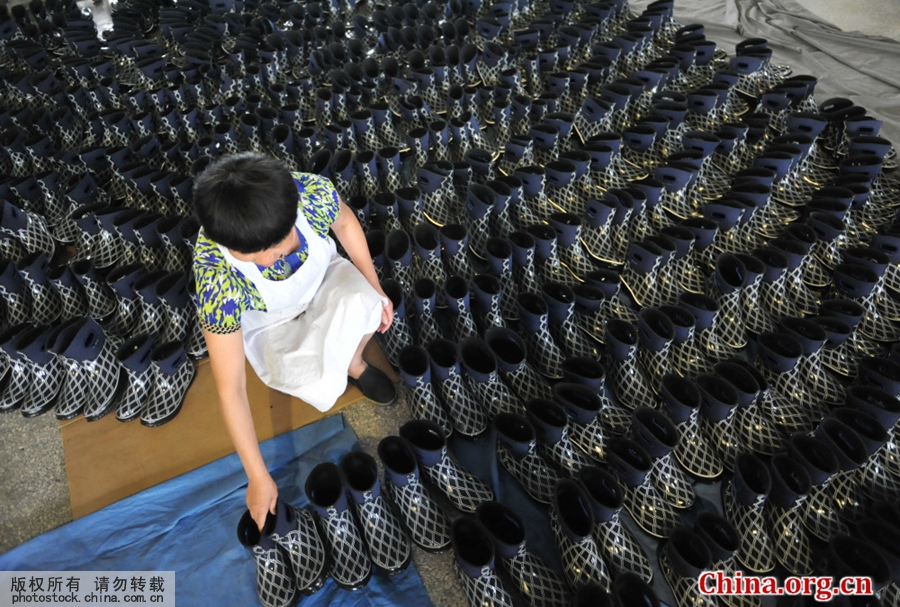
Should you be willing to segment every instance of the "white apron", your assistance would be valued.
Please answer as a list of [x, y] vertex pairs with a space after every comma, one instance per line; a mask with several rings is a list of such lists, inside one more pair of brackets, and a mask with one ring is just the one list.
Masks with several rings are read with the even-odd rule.
[[220, 247], [227, 261], [243, 273], [255, 286], [266, 305], [267, 312], [251, 310], [243, 312], [241, 320], [245, 353], [256, 373], [267, 386], [297, 397], [321, 411], [328, 411], [346, 388], [349, 364], [363, 336], [376, 330], [381, 322], [383, 299], [351, 262], [339, 256], [332, 238], [322, 238], [309, 226], [304, 213], [300, 210], [296, 224], [308, 245], [308, 258], [297, 271], [284, 280], [274, 281], [264, 278], [255, 263], [236, 260], [224, 247]]

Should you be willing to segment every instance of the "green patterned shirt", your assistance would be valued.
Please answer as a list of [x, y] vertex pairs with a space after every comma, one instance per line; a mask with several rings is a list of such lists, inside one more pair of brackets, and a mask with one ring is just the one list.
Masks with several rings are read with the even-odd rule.
[[[207, 237], [201, 228], [194, 248], [193, 263], [197, 293], [196, 298], [201, 326], [211, 332], [221, 334], [231, 333], [240, 329], [242, 313], [246, 310], [266, 311], [265, 303], [253, 283], [227, 261], [218, 245]], [[292, 173], [298, 189], [298, 211], [303, 213], [314, 232], [323, 238], [327, 238], [329, 230], [338, 215], [340, 200], [334, 186], [327, 178], [308, 173]], [[269, 267], [260, 268], [263, 277], [269, 280], [282, 280], [288, 277], [305, 262], [308, 252], [308, 244], [301, 234], [299, 249]]]

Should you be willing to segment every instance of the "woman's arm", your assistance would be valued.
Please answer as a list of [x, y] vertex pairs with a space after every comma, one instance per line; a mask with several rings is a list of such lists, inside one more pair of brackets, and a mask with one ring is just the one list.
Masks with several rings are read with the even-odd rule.
[[364, 233], [355, 214], [344, 202], [340, 200], [340, 209], [331, 229], [354, 265], [363, 275], [376, 291], [388, 300], [382, 314], [382, 322], [377, 331], [384, 333], [390, 326], [393, 319], [393, 308], [392, 304], [383, 291], [379, 282]]
[[275, 483], [268, 471], [261, 454], [246, 390], [246, 372], [242, 330], [227, 334], [218, 334], [204, 331], [212, 371], [218, 392], [221, 412], [228, 432], [248, 477], [247, 506], [254, 520], [261, 530], [265, 522], [267, 512], [275, 513], [278, 491]]

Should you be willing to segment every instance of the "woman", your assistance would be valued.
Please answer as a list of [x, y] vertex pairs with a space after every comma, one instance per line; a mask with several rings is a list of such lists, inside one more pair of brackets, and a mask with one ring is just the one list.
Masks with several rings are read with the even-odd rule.
[[[245, 356], [265, 385], [298, 397], [322, 411], [328, 410], [344, 391], [348, 380], [359, 387], [365, 396], [378, 404], [391, 404], [396, 396], [394, 384], [384, 373], [363, 361], [362, 351], [375, 330], [386, 332], [393, 319], [392, 303], [381, 290], [361, 227], [352, 211], [342, 202], [330, 181], [318, 175], [290, 172], [281, 162], [255, 153], [223, 157], [205, 170], [194, 183], [194, 206], [202, 228], [195, 245], [193, 266], [196, 280], [199, 311], [225, 423], [248, 477], [247, 505], [255, 522], [262, 528], [268, 511], [274, 513], [278, 490], [262, 459], [246, 392]], [[329, 231], [338, 239], [351, 261], [339, 256]]]

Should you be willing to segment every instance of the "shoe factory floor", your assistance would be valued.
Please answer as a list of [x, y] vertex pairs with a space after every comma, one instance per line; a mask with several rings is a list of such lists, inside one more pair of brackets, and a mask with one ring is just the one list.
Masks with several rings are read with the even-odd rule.
[[[46, 531], [70, 521], [72, 517], [59, 423], [51, 414], [28, 420], [15, 414], [0, 416], [0, 520], [0, 554]], [[807, 10], [845, 31], [856, 31], [900, 40], [900, 0], [797, 0], [797, 11]], [[379, 408], [363, 401], [342, 410], [356, 432], [365, 451], [374, 454], [379, 439], [395, 432], [406, 417], [406, 410], [402, 403], [393, 407]], [[465, 601], [450, 571], [450, 553], [431, 555], [417, 550], [416, 564], [435, 605], [464, 605]], [[689, 16], [691, 0], [676, 0], [676, 15]], [[92, 5], [95, 11], [107, 5], [103, 2]], [[741, 4], [742, 0], [728, 0], [727, 5]], [[639, 8], [648, 2], [639, 2], [632, 4]], [[21, 0], [14, 0], [8, 4], [18, 4]]]

